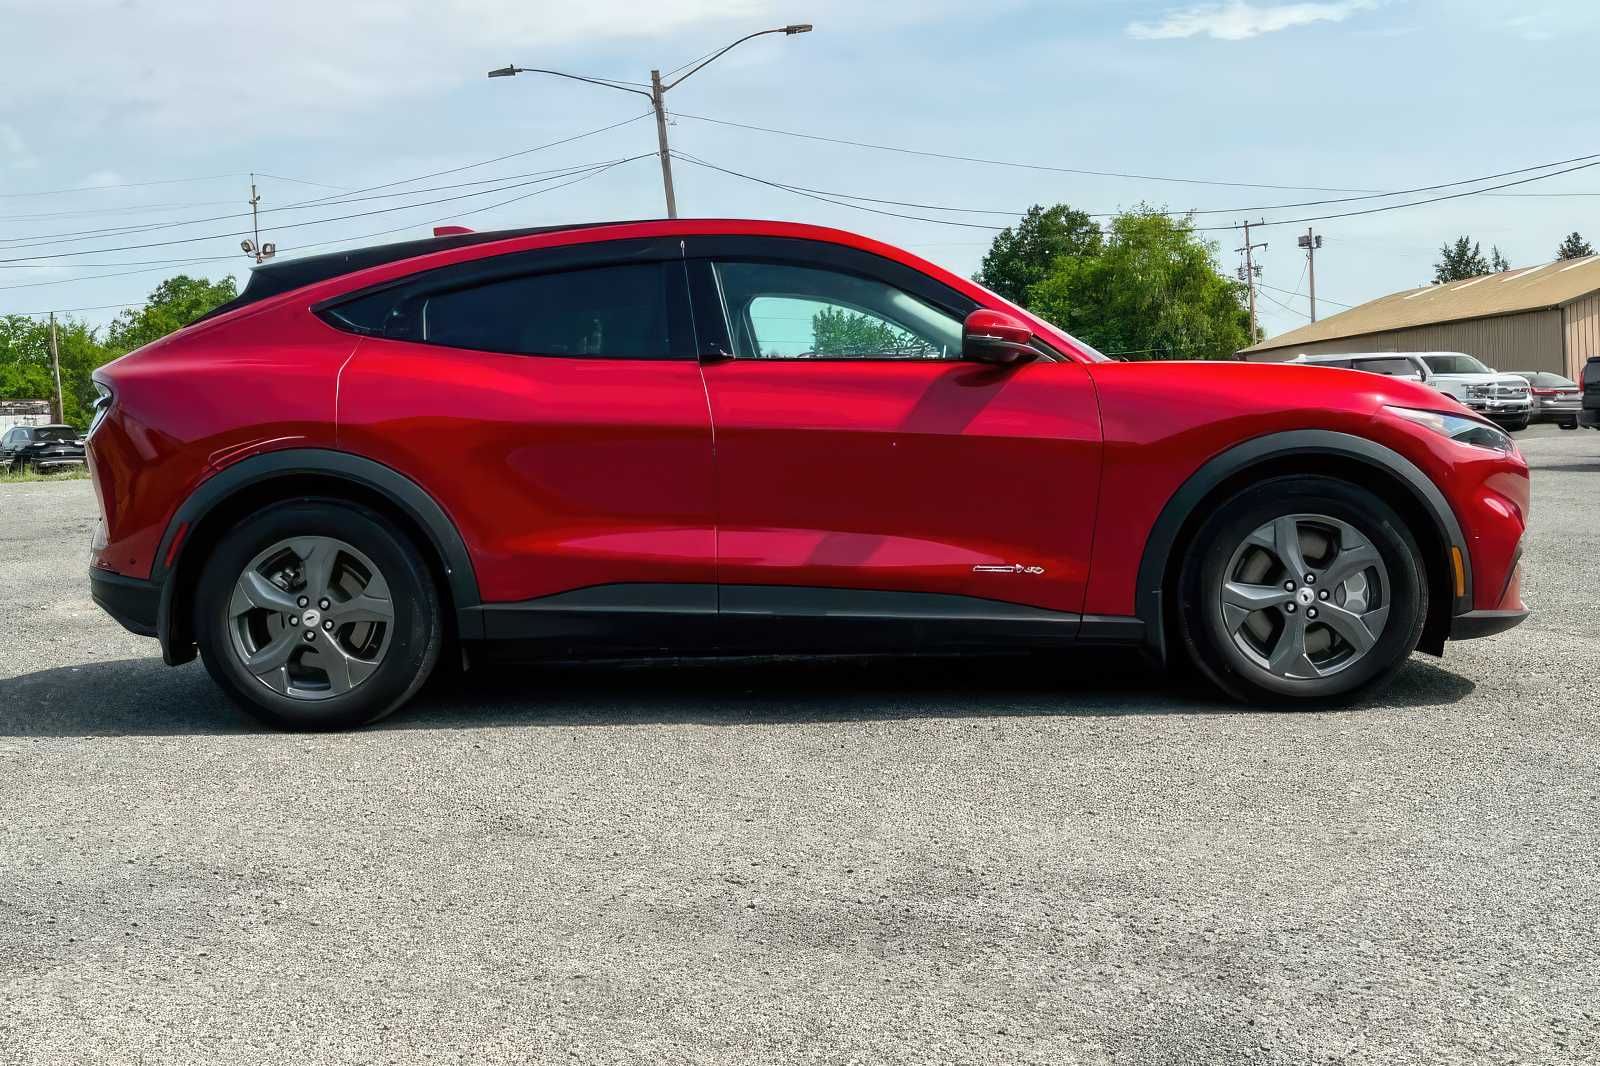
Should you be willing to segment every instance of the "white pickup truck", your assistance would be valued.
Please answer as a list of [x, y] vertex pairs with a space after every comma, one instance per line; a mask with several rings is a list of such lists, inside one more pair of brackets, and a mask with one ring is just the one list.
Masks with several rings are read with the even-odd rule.
[[1511, 431], [1526, 429], [1531, 418], [1532, 407], [1527, 380], [1517, 375], [1492, 370], [1471, 355], [1448, 352], [1353, 353], [1321, 356], [1303, 355], [1292, 361], [1311, 365], [1340, 367], [1418, 380], [1453, 397], [1466, 406]]

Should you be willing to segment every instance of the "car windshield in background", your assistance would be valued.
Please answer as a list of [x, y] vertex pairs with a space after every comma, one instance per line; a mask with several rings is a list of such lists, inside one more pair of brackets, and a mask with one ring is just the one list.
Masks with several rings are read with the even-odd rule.
[[1474, 374], [1491, 372], [1486, 366], [1473, 357], [1462, 354], [1423, 356], [1424, 361], [1432, 372], [1438, 374]]
[[1578, 388], [1576, 382], [1557, 374], [1546, 372], [1520, 372], [1520, 376], [1524, 377], [1534, 386], [1540, 388]]
[[41, 442], [76, 441], [78, 435], [76, 430], [70, 427], [44, 427], [33, 430], [32, 435], [33, 442]]

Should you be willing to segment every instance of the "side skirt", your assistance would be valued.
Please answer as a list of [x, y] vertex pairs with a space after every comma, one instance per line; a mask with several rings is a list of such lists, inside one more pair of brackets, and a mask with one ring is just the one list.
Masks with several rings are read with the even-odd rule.
[[1071, 646], [1079, 643], [1139, 646], [1145, 642], [1145, 625], [1139, 619], [1081, 615], [988, 599], [945, 594], [789, 586], [732, 586], [638, 583], [599, 586], [516, 603], [484, 604], [465, 611], [502, 653], [509, 645], [534, 658], [582, 657], [993, 651]]

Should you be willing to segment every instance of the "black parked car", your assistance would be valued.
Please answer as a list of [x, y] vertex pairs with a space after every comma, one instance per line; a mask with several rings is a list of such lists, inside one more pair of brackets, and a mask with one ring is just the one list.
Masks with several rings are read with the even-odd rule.
[[70, 425], [48, 425], [44, 426], [17, 426], [5, 432], [0, 438], [0, 468], [17, 472], [30, 469], [45, 472], [59, 470], [85, 464], [85, 449], [80, 431]]
[[1589, 428], [1600, 430], [1600, 356], [1590, 356], [1587, 361], [1582, 372], [1583, 399], [1579, 417], [1580, 424]]

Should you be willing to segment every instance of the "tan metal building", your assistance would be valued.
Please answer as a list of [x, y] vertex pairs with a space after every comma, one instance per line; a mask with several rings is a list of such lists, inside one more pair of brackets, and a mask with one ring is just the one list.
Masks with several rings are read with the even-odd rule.
[[1447, 351], [1471, 354], [1495, 369], [1551, 371], [1576, 380], [1587, 357], [1600, 355], [1600, 255], [1398, 292], [1267, 340], [1240, 352], [1241, 359], [1278, 362], [1304, 354]]

